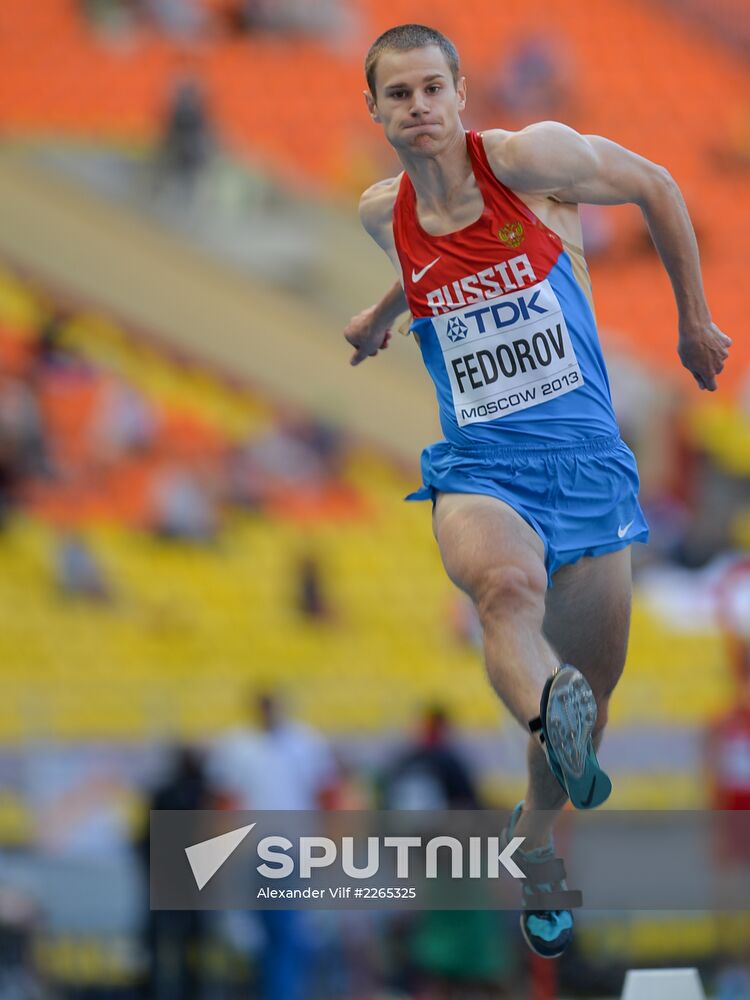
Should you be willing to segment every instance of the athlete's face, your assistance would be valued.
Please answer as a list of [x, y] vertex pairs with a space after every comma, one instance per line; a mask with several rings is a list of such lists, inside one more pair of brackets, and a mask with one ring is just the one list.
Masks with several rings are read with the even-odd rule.
[[438, 46], [428, 46], [403, 52], [387, 50], [378, 59], [375, 76], [376, 100], [369, 92], [365, 92], [369, 112], [374, 121], [382, 124], [388, 141], [398, 150], [417, 155], [434, 155], [462, 128], [459, 116], [465, 105], [466, 91], [463, 76], [455, 86], [445, 57]]

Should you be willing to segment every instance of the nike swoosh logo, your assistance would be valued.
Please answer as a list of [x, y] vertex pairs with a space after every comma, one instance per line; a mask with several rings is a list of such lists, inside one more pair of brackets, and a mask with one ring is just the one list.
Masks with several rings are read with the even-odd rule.
[[439, 256], [429, 263], [423, 268], [419, 271], [412, 270], [411, 278], [413, 283], [419, 282], [429, 269], [433, 267], [441, 258]]
[[581, 800], [581, 807], [585, 808], [589, 806], [592, 800], [596, 784], [596, 778], [592, 778], [592, 779], [589, 791], [586, 797]]
[[633, 524], [635, 520], [632, 520], [625, 525], [618, 527], [617, 535], [620, 539], [624, 538], [627, 533]]

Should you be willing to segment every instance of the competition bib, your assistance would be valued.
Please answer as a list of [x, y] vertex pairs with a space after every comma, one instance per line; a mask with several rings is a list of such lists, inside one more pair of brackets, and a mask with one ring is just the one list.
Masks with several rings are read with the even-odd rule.
[[547, 279], [529, 288], [486, 301], [478, 302], [446, 315], [433, 317], [432, 321], [443, 355], [450, 383], [458, 426], [491, 420], [542, 403], [580, 387], [583, 379], [559, 302]]

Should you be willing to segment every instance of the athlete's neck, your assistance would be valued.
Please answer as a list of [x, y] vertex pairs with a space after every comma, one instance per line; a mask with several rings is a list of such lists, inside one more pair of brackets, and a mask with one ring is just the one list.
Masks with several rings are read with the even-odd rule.
[[444, 213], [455, 201], [460, 200], [465, 192], [467, 179], [473, 174], [472, 167], [467, 145], [465, 131], [462, 129], [453, 136], [442, 150], [434, 156], [414, 156], [404, 152], [398, 152], [401, 162], [413, 185], [419, 205], [427, 212]]

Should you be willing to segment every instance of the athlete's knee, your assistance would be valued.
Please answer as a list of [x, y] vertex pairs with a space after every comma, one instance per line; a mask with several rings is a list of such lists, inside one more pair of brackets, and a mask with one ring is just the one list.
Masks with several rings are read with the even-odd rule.
[[547, 580], [544, 567], [530, 561], [526, 563], [510, 564], [486, 569], [477, 580], [474, 587], [474, 599], [481, 622], [485, 627], [495, 621], [530, 613], [543, 614]]

